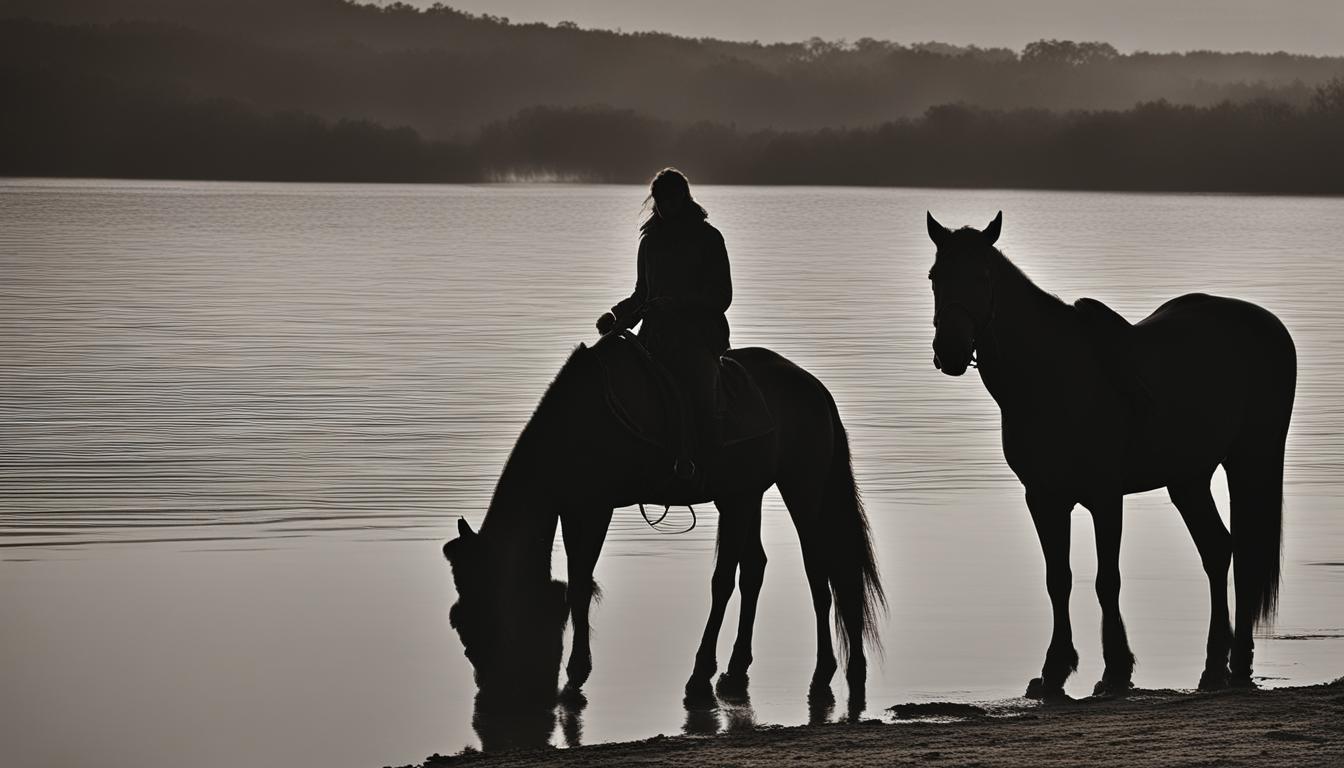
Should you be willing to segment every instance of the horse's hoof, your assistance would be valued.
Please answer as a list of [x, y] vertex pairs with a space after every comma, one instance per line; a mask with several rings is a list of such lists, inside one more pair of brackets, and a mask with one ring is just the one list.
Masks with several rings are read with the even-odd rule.
[[1240, 689], [1256, 689], [1259, 687], [1254, 681], [1249, 674], [1231, 674], [1228, 678], [1228, 687]]
[[1227, 689], [1230, 683], [1230, 673], [1224, 669], [1222, 670], [1205, 670], [1202, 674], [1199, 683], [1198, 690], [1207, 692]]
[[570, 708], [580, 708], [585, 707], [588, 703], [586, 697], [578, 686], [571, 684], [566, 684], [560, 691], [558, 695], [558, 699], [561, 704]]
[[566, 682], [565, 687], [577, 690], [581, 689], [590, 676], [592, 667], [589, 664], [587, 667], [571, 666], [566, 669]]
[[1104, 679], [1096, 683], [1092, 695], [1095, 697], [1107, 696], [1112, 697], [1122, 697], [1128, 694], [1134, 687], [1132, 681], [1127, 680], [1121, 681], [1109, 681]]
[[749, 677], [745, 674], [725, 674], [720, 675], [715, 686], [715, 690], [719, 697], [729, 700], [743, 701], [747, 699], [748, 693]]
[[686, 683], [683, 704], [690, 709], [702, 709], [713, 708], [717, 703], [712, 684], [708, 678], [693, 678]]
[[1046, 684], [1042, 678], [1033, 678], [1029, 683], [1025, 695], [1026, 698], [1041, 700], [1057, 700], [1067, 698], [1062, 684]]
[[819, 725], [829, 723], [834, 712], [834, 703], [821, 704], [813, 703], [809, 703], [809, 712], [808, 725]]
[[845, 722], [852, 723], [856, 723], [861, 721], [866, 705], [866, 699], [861, 697], [859, 698], [851, 698], [847, 703]]

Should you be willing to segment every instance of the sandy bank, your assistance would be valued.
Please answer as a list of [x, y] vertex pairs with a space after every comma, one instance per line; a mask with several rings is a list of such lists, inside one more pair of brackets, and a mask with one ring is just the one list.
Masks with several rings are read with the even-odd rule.
[[839, 766], [937, 765], [942, 766], [1025, 766], [1122, 765], [1132, 768], [1147, 766], [1344, 766], [1344, 681], [1326, 685], [1259, 691], [1231, 691], [1209, 694], [1168, 691], [1137, 691], [1126, 699], [1092, 699], [1018, 708], [1013, 716], [975, 715], [951, 722], [895, 720], [892, 714], [884, 722], [767, 728], [712, 737], [661, 737], [635, 742], [485, 755], [477, 753], [428, 759], [426, 768], [451, 765], [490, 766], [661, 766], [724, 765], [778, 768], [782, 765]]

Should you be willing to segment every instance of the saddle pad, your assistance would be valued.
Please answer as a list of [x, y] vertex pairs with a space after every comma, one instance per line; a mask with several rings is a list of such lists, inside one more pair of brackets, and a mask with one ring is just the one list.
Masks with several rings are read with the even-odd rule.
[[1089, 298], [1080, 298], [1074, 304], [1082, 319], [1085, 332], [1110, 383], [1120, 391], [1137, 411], [1143, 411], [1154, 405], [1154, 398], [1141, 371], [1134, 336], [1134, 325], [1110, 307], [1098, 300]]
[[769, 410], [764, 397], [748, 370], [732, 356], [734, 351], [728, 350], [719, 360], [719, 390], [717, 400], [725, 406], [720, 409], [724, 414], [724, 446], [752, 439], [772, 432], [776, 425], [775, 419]]
[[[608, 334], [592, 348], [604, 368], [607, 403], [629, 430], [646, 440], [675, 452], [681, 398], [677, 383], [664, 366], [652, 357], [632, 333]], [[719, 361], [719, 383], [715, 399], [723, 418], [723, 445], [732, 445], [770, 433], [775, 429], [775, 421], [760, 390], [745, 367], [733, 358], [731, 349]]]

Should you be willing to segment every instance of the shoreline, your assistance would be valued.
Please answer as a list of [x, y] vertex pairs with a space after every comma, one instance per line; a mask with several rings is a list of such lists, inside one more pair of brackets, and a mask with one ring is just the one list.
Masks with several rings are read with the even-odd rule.
[[461, 765], [508, 768], [519, 766], [655, 766], [726, 765], [776, 768], [781, 763], [808, 765], [872, 765], [1021, 766], [1124, 765], [1130, 768], [1178, 765], [1255, 767], [1344, 765], [1344, 677], [1327, 684], [1263, 690], [1230, 690], [1212, 693], [1165, 690], [1136, 690], [1122, 698], [1089, 698], [1042, 704], [1007, 702], [989, 712], [967, 712], [965, 717], [950, 718], [934, 709], [932, 719], [896, 719], [894, 712], [920, 714], [919, 708], [892, 707], [882, 720], [782, 727], [772, 726], [711, 736], [658, 736], [640, 741], [490, 753], [468, 751], [452, 756], [431, 755], [421, 768]]

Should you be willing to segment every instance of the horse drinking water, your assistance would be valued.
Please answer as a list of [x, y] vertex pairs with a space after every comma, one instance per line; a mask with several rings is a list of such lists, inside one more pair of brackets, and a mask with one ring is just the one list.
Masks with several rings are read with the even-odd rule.
[[[1212, 609], [1201, 689], [1251, 684], [1254, 627], [1274, 615], [1279, 585], [1284, 454], [1296, 383], [1296, 348], [1282, 323], [1268, 311], [1244, 301], [1195, 293], [1172, 299], [1133, 326], [1099, 302], [1085, 298], [1070, 306], [1039, 288], [994, 247], [1003, 223], [1001, 212], [982, 232], [966, 227], [952, 232], [927, 215], [928, 234], [938, 248], [930, 276], [935, 300], [934, 365], [950, 376], [961, 376], [973, 362], [1001, 411], [1004, 457], [1025, 488], [1026, 499], [1045, 557], [1047, 586], [1055, 624], [1040, 678], [1030, 681], [1028, 697], [1062, 696], [1064, 683], [1077, 666], [1068, 609], [1071, 581], [1069, 561], [1070, 512], [1077, 503], [1089, 509], [1094, 522], [1098, 567], [1096, 590], [1101, 606], [1104, 673], [1093, 694], [1122, 692], [1130, 687], [1134, 663], [1119, 608], [1121, 516], [1123, 495], [1165, 487], [1193, 537], [1209, 581]], [[1210, 493], [1209, 482], [1220, 463], [1226, 471], [1231, 500], [1231, 531], [1224, 526]], [[1235, 630], [1229, 625], [1227, 583], [1229, 561], [1235, 570]]]
[[[771, 351], [755, 348], [731, 350], [724, 356], [736, 379], [749, 389], [770, 427], [724, 445], [701, 486], [680, 485], [673, 475], [680, 419], [666, 394], [668, 382], [630, 333], [608, 333], [592, 348], [580, 345], [560, 371], [518, 439], [499, 480], [478, 533], [462, 520], [458, 537], [444, 545], [459, 597], [451, 615], [484, 696], [554, 695], [560, 652], [560, 633], [568, 616], [575, 623], [565, 691], [576, 695], [591, 671], [588, 613], [595, 588], [592, 575], [615, 507], [638, 503], [689, 504], [713, 501], [721, 516], [710, 615], [686, 690], [688, 701], [713, 701], [716, 641], [736, 574], [742, 591], [738, 637], [719, 691], [745, 695], [755, 612], [766, 561], [760, 538], [762, 494], [776, 484], [799, 534], [815, 614], [818, 649], [810, 692], [813, 697], [830, 698], [830, 681], [837, 667], [829, 623], [833, 598], [842, 656], [846, 653], [851, 702], [862, 699], [866, 667], [863, 642], [876, 640], [875, 612], [884, 603], [867, 523], [854, 483], [847, 437], [830, 393], [815, 377]], [[551, 552], [558, 521], [562, 528], [568, 563], [568, 587], [551, 580]]]

